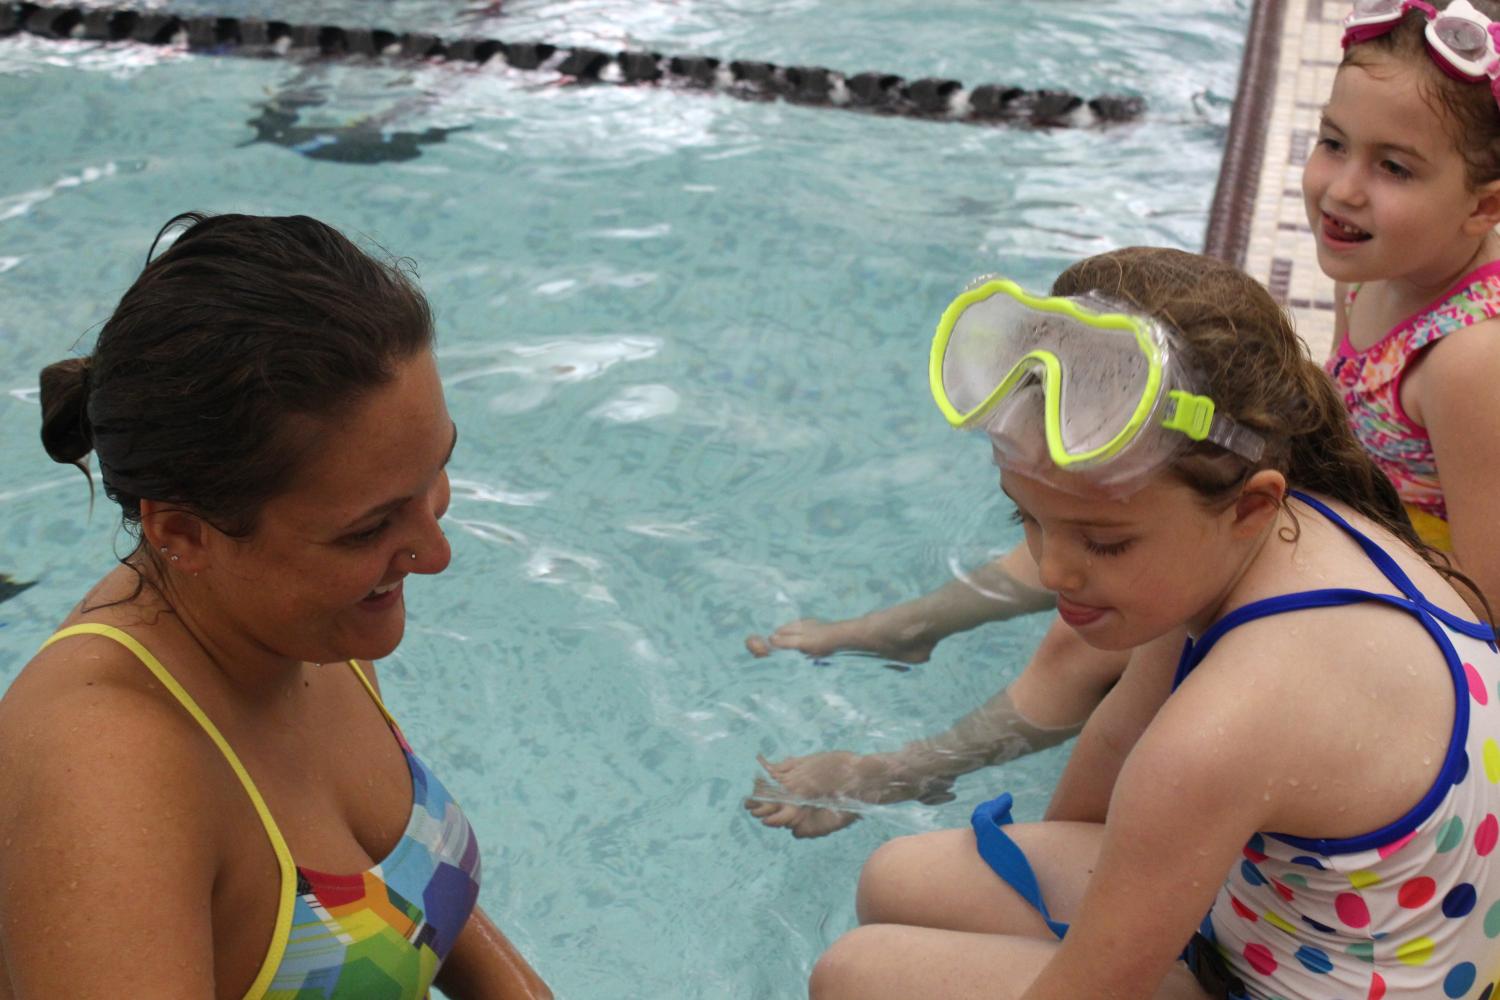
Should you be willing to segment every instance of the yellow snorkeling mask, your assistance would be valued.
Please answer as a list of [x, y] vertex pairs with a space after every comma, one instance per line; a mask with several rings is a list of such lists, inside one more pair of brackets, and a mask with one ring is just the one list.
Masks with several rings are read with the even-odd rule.
[[1213, 399], [1200, 393], [1186, 364], [1180, 335], [1152, 317], [1093, 295], [1066, 298], [1032, 296], [1007, 279], [980, 279], [945, 309], [932, 344], [929, 373], [934, 399], [951, 425], [965, 429], [983, 428], [993, 441], [1000, 464], [1043, 479], [1056, 479], [1055, 471], [1084, 474], [1090, 483], [1128, 492], [1141, 476], [1163, 465], [1196, 442], [1207, 440], [1253, 463], [1264, 450], [1263, 438], [1216, 411]]

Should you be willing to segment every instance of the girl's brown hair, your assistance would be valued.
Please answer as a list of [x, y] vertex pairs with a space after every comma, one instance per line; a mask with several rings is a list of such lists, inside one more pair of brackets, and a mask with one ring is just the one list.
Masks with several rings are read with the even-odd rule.
[[[1380, 58], [1391, 58], [1415, 67], [1421, 76], [1419, 85], [1424, 96], [1444, 118], [1444, 122], [1466, 164], [1466, 176], [1471, 189], [1500, 178], [1500, 109], [1488, 83], [1470, 83], [1449, 77], [1431, 57], [1425, 36], [1428, 20], [1421, 11], [1412, 8], [1392, 31], [1350, 46], [1345, 51], [1339, 69], [1352, 66], [1378, 74]], [[1481, 13], [1493, 19], [1500, 16], [1500, 3], [1492, 0], [1470, 0]], [[1447, 0], [1438, 0], [1435, 7], [1447, 7]]]
[[1162, 320], [1184, 336], [1188, 364], [1220, 411], [1265, 439], [1265, 452], [1253, 465], [1207, 441], [1193, 446], [1174, 462], [1170, 471], [1211, 504], [1230, 503], [1248, 478], [1262, 468], [1283, 472], [1290, 486], [1338, 500], [1396, 535], [1441, 573], [1479, 594], [1477, 586], [1449, 566], [1446, 557], [1418, 539], [1395, 489], [1356, 439], [1334, 383], [1309, 355], [1285, 313], [1258, 282], [1223, 261], [1172, 249], [1136, 247], [1106, 253], [1080, 261], [1063, 272], [1053, 284], [1053, 294], [1069, 297], [1091, 292], [1128, 304]]

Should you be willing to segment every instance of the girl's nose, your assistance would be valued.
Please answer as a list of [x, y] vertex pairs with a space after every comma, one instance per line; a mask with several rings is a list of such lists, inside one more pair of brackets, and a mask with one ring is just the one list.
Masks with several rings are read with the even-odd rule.
[[1062, 546], [1056, 543], [1049, 545], [1043, 539], [1035, 553], [1038, 566], [1040, 582], [1045, 589], [1055, 592], [1062, 592], [1076, 590], [1081, 582], [1078, 566], [1067, 554]]
[[1338, 205], [1357, 207], [1364, 202], [1364, 186], [1358, 170], [1354, 165], [1349, 165], [1335, 171], [1328, 184], [1327, 196]]

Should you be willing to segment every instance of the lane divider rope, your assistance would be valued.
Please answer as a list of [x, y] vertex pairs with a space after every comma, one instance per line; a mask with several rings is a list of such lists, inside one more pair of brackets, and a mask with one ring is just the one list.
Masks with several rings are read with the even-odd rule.
[[606, 51], [531, 41], [507, 42], [492, 38], [468, 37], [446, 40], [434, 34], [281, 22], [248, 18], [180, 15], [161, 10], [141, 11], [125, 8], [86, 8], [5, 2], [0, 3], [0, 37], [23, 33], [47, 39], [73, 39], [172, 46], [203, 54], [420, 60], [483, 65], [495, 61], [518, 70], [555, 72], [579, 82], [663, 86], [719, 93], [750, 100], [784, 100], [799, 104], [971, 124], [1033, 127], [1102, 126], [1135, 120], [1144, 112], [1145, 102], [1137, 96], [1105, 95], [1087, 99], [1066, 91], [988, 84], [968, 88], [957, 80], [934, 78], [908, 80], [896, 74], [873, 72], [846, 74], [821, 66], [780, 66], [767, 62], [663, 54], [652, 51]]

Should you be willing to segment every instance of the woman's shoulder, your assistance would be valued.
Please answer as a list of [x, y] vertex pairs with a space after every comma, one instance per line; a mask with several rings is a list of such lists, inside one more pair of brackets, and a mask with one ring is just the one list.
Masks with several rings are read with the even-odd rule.
[[108, 634], [72, 634], [45, 647], [27, 664], [0, 702], [0, 826], [35, 804], [67, 797], [75, 808], [108, 814], [120, 788], [135, 788], [146, 801], [159, 795], [190, 811], [195, 797], [209, 798], [220, 782], [210, 738], [130, 649]]

